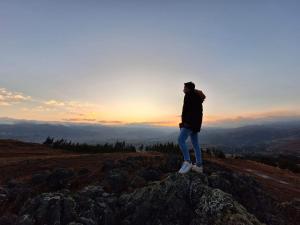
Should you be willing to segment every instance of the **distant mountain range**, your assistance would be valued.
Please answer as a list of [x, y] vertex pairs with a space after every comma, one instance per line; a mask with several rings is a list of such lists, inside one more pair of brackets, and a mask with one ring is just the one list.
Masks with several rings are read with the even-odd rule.
[[76, 142], [85, 142], [91, 144], [102, 143], [106, 142], [110, 143], [118, 140], [133, 143], [139, 143], [148, 140], [150, 141], [167, 135], [179, 129], [171, 127], [153, 126], [140, 125], [114, 126], [94, 124], [82, 123], [60, 122], [48, 122], [29, 120], [18, 120], [7, 118], [0, 118], [0, 139], [15, 139], [23, 141], [42, 143], [48, 136], [58, 139], [64, 138]]
[[[142, 144], [146, 145], [149, 144], [171, 142], [177, 143], [177, 139], [179, 132], [179, 128], [171, 127], [136, 125], [118, 126], [98, 125], [82, 123], [83, 124], [51, 122], [16, 120], [7, 118], [0, 118], [0, 139], [15, 139], [23, 141], [41, 143], [49, 136], [58, 139], [62, 138], [76, 142], [85, 142], [91, 144], [103, 143], [107, 142], [110, 143], [118, 140], [137, 145]], [[246, 153], [251, 152], [280, 153], [280, 152], [300, 155], [300, 120], [294, 120], [296, 121], [267, 123], [259, 125], [250, 125], [237, 128], [221, 128], [203, 127], [199, 135], [199, 139], [202, 146], [207, 146], [221, 148], [224, 152]]]

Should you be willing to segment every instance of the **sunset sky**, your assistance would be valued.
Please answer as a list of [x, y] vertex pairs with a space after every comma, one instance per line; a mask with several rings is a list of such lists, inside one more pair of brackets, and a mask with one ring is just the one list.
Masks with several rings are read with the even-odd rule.
[[300, 1], [267, 1], [263, 0], [245, 1], [231, 0], [221, 1], [172, 1], [168, 0], [154, 1], [133, 0], [123, 1], [39, 0], [13, 1], [0, 1], [0, 117], [53, 121], [85, 122], [105, 124], [147, 124], [175, 126], [179, 123], [184, 96], [183, 89], [183, 82], [194, 81], [197, 89], [201, 89], [207, 97], [204, 103], [204, 125], [221, 124], [226, 122], [270, 118], [300, 118], [300, 12]]

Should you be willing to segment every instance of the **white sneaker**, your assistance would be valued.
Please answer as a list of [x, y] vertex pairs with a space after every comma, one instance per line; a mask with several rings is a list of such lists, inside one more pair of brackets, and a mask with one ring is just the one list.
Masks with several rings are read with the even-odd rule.
[[189, 172], [190, 171], [192, 167], [192, 163], [189, 162], [185, 160], [182, 164], [182, 165], [179, 171], [177, 172], [183, 174]]
[[203, 166], [198, 166], [195, 164], [193, 164], [191, 170], [198, 173], [203, 173]]

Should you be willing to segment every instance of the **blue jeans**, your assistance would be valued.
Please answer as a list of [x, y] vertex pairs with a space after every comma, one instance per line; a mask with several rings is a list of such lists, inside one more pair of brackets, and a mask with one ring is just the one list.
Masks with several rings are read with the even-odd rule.
[[193, 148], [195, 153], [196, 163], [199, 166], [201, 166], [203, 162], [202, 161], [201, 151], [198, 140], [198, 131], [197, 133], [193, 133], [192, 130], [184, 127], [183, 127], [181, 128], [180, 129], [180, 133], [178, 137], [178, 143], [181, 150], [183, 154], [184, 160], [191, 162], [189, 151], [186, 144], [186, 139], [187, 139], [189, 135], [193, 146]]

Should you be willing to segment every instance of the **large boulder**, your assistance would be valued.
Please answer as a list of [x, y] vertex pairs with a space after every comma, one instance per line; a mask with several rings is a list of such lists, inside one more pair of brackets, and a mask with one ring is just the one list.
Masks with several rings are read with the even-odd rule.
[[150, 225], [162, 224], [166, 225], [171, 224], [232, 224], [255, 224], [257, 225], [262, 224], [256, 217], [249, 213], [243, 206], [233, 199], [232, 195], [224, 192], [219, 189], [207, 186], [207, 180], [205, 175], [192, 173], [184, 174], [172, 173], [162, 181], [157, 181], [148, 186], [136, 190], [132, 193], [122, 194], [119, 199], [121, 224], [139, 224]]
[[47, 193], [43, 193], [27, 201], [20, 211], [16, 224], [21, 225], [37, 225], [41, 224], [54, 225], [67, 225], [74, 224], [90, 225], [103, 224], [107, 225], [111, 224], [115, 224], [114, 220], [114, 216], [110, 207], [112, 203], [116, 202], [115, 198], [111, 195], [105, 192], [101, 186], [88, 186], [79, 192], [73, 193], [67, 190], [63, 190], [59, 192]]
[[266, 192], [262, 187], [258, 181], [251, 176], [240, 173], [233, 173], [232, 171], [222, 170], [218, 170], [213, 172], [208, 176], [208, 185], [213, 188], [217, 188], [227, 193], [231, 194], [236, 201], [237, 201], [247, 209], [247, 211], [253, 214], [261, 221], [268, 224], [279, 225], [287, 224], [286, 223], [281, 211], [282, 209], [279, 203]]

